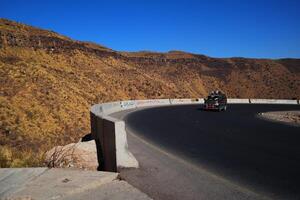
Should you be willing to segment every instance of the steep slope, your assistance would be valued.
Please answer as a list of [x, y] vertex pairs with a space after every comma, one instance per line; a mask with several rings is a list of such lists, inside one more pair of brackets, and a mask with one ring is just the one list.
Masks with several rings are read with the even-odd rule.
[[43, 30], [4, 19], [0, 19], [0, 148], [0, 160], [1, 166], [13, 166], [40, 165], [44, 151], [56, 145], [60, 145], [76, 141], [85, 134], [89, 133], [89, 109], [92, 104], [122, 99], [132, 99], [182, 97], [203, 97], [212, 89], [218, 88], [224, 91], [231, 97], [284, 98], [300, 98], [300, 59], [269, 60], [263, 59], [228, 58], [224, 59], [216, 58], [176, 51], [166, 53], [146, 52], [119, 52], [93, 43], [76, 41], [51, 31]]

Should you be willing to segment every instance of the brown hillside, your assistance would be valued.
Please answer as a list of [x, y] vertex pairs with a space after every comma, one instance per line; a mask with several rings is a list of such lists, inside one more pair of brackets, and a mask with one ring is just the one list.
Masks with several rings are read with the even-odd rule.
[[223, 59], [210, 57], [177, 51], [172, 51], [167, 53], [147, 52], [118, 52], [102, 46], [87, 42], [79, 42], [53, 32], [40, 29], [3, 19], [0, 19], [0, 149], [0, 159], [1, 167], [8, 166], [18, 166], [41, 165], [41, 161], [44, 151], [56, 145], [60, 145], [76, 141], [82, 136], [89, 133], [89, 109], [92, 104], [109, 101], [124, 99], [203, 97], [212, 89], [218, 88], [226, 92], [230, 97], [283, 98], [300, 98], [300, 59], [269, 60], [263, 59], [229, 58]]

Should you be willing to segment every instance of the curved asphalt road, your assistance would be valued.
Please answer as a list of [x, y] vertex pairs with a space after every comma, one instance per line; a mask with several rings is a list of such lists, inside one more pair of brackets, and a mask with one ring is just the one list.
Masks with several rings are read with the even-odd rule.
[[[300, 105], [259, 105], [251, 104], [241, 105], [229, 105], [227, 112], [210, 112], [199, 109], [199, 105], [171, 106], [145, 109], [128, 114], [125, 118], [127, 129], [130, 133], [129, 140], [129, 146], [140, 162], [141, 167], [140, 171], [122, 171], [121, 175], [131, 183], [155, 198], [168, 199], [180, 198], [191, 199], [259, 199], [265, 198], [278, 199], [300, 199], [300, 128], [264, 120], [257, 117], [257, 113], [269, 111], [290, 110], [300, 110]], [[185, 183], [173, 188], [175, 195], [167, 194], [173, 192], [166, 189], [162, 193], [148, 187], [157, 184], [169, 184], [158, 187], [163, 188], [172, 187], [172, 183], [176, 185], [175, 180]], [[164, 174], [169, 173], [169, 176], [179, 176], [172, 180], [157, 171], [170, 166]], [[147, 171], [147, 166], [153, 163], [158, 166], [156, 172], [152, 172], [154, 166]], [[137, 138], [141, 139], [146, 144], [138, 146]], [[190, 194], [180, 197], [179, 190]], [[148, 184], [147, 189], [142, 186], [152, 179]], [[202, 187], [207, 188], [201, 192]]]

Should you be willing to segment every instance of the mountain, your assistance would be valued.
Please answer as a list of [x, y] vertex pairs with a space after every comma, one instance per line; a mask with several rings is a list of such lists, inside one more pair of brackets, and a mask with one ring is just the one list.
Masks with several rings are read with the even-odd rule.
[[0, 19], [0, 146], [0, 166], [40, 166], [44, 152], [54, 146], [74, 142], [84, 135], [90, 132], [89, 121], [89, 109], [91, 105], [101, 102], [130, 99], [165, 98], [204, 97], [210, 91], [217, 88], [225, 92], [231, 98], [300, 98], [300, 59], [277, 59], [216, 58], [178, 51], [172, 51], [164, 53], [144, 51], [140, 52], [124, 52], [116, 51], [94, 43], [76, 41], [54, 32], [41, 29], [4, 19]]

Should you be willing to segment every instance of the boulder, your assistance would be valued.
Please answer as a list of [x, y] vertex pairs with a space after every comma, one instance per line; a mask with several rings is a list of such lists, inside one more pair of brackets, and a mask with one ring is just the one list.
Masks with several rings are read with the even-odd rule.
[[92, 141], [84, 142], [73, 143], [63, 146], [57, 146], [46, 152], [46, 156], [45, 161], [48, 167], [52, 167], [65, 168], [63, 167], [78, 168], [92, 170], [97, 170], [98, 165], [97, 154], [96, 145], [94, 140], [90, 140]]

